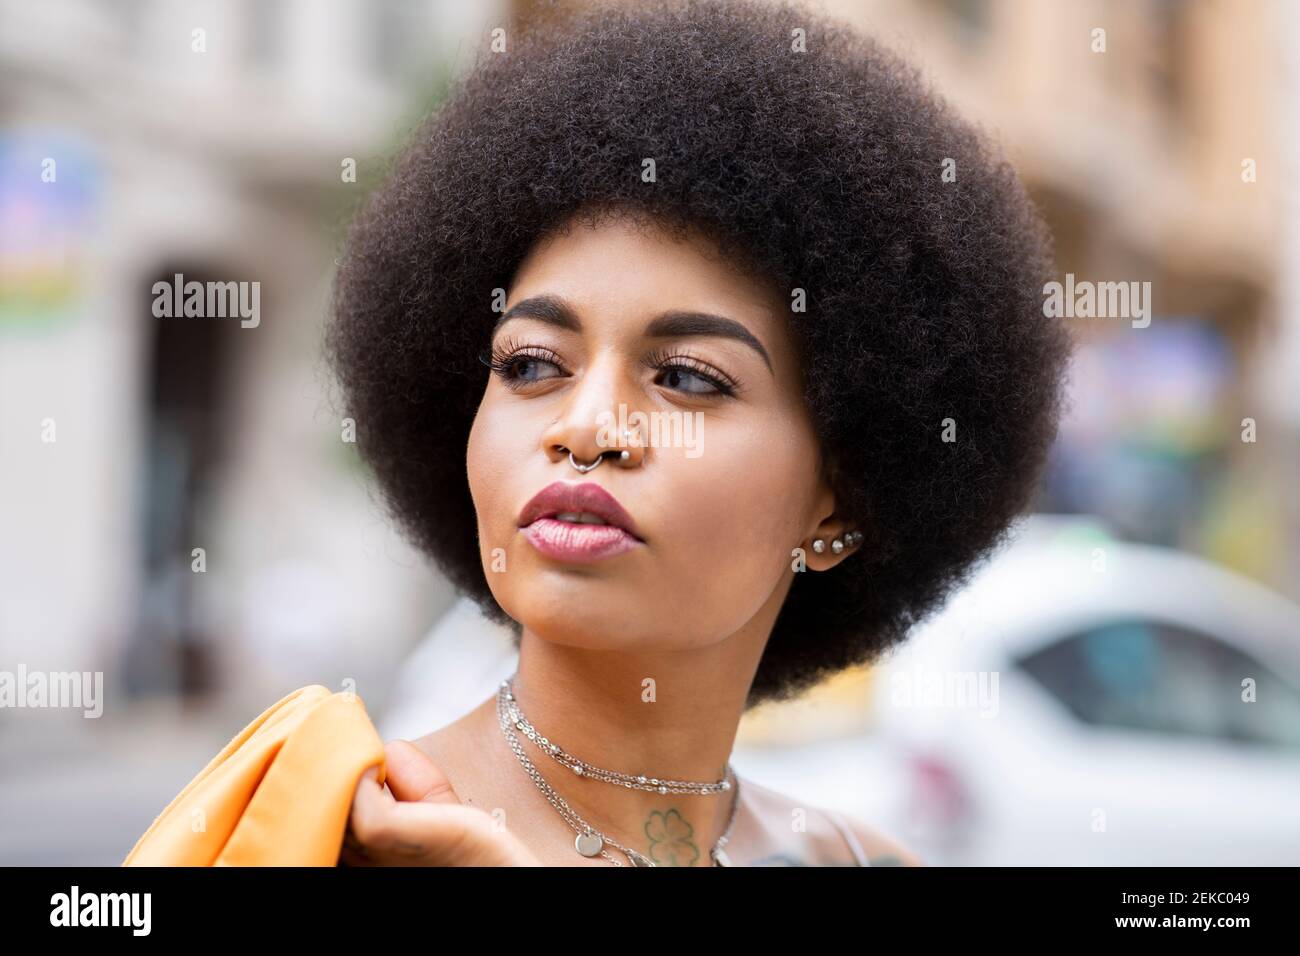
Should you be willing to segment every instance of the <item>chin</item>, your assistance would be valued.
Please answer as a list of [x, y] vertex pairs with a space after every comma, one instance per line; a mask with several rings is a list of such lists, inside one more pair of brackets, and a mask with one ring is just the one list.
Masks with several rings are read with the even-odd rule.
[[628, 650], [640, 647], [646, 650], [663, 650], [665, 640], [672, 640], [675, 650], [686, 644], [675, 620], [663, 616], [665, 602], [646, 599], [652, 593], [641, 587], [615, 586], [611, 581], [587, 577], [545, 573], [530, 581], [528, 587], [503, 596], [509, 603], [499, 601], [512, 617], [539, 638], [549, 643], [591, 650]]
[[559, 609], [549, 608], [539, 613], [527, 613], [520, 619], [526, 628], [539, 638], [549, 643], [588, 650], [600, 650], [629, 649], [636, 646], [637, 638], [626, 630], [627, 612], [613, 609], [606, 612], [590, 607], [584, 607], [579, 614], [571, 604]]

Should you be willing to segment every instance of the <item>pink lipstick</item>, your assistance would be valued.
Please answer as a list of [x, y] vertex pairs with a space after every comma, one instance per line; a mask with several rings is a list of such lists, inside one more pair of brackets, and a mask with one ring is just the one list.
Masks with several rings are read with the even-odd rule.
[[518, 523], [526, 538], [541, 553], [556, 560], [585, 563], [617, 555], [644, 543], [636, 523], [611, 494], [595, 482], [570, 483], [557, 481], [550, 484], [529, 501], [519, 515]]

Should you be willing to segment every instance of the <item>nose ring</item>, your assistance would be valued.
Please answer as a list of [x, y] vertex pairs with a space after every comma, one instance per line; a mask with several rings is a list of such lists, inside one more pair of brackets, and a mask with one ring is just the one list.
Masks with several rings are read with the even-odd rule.
[[[586, 473], [596, 468], [604, 460], [605, 452], [601, 452], [593, 462], [584, 465], [577, 463], [571, 450], [568, 455], [569, 461], [573, 468], [582, 473]], [[630, 458], [630, 452], [623, 450], [620, 454], [620, 460], [625, 461]]]
[[578, 464], [571, 450], [568, 455], [571, 466], [581, 473], [585, 473], [590, 471], [597, 467], [604, 459], [604, 452], [600, 453], [594, 461], [589, 464], [583, 465]]
[[[602, 451], [595, 460], [588, 464], [582, 465], [577, 462], [571, 450], [570, 449], [568, 456], [571, 466], [578, 471], [582, 473], [586, 473], [598, 467], [604, 459], [605, 452]], [[622, 450], [619, 455], [619, 461], [627, 461], [630, 457], [630, 452], [626, 450]], [[631, 437], [632, 431], [624, 429], [623, 433], [624, 437]]]

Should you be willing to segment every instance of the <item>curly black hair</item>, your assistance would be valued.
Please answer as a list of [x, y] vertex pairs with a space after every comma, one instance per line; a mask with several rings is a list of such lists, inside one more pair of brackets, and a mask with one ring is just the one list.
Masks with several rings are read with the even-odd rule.
[[[601, 207], [646, 213], [670, 231], [704, 228], [735, 261], [806, 297], [807, 310], [789, 315], [805, 375], [805, 391], [837, 499], [837, 515], [867, 534], [858, 554], [827, 571], [797, 573], [759, 664], [746, 705], [792, 697], [836, 671], [875, 660], [966, 581], [1029, 503], [1060, 419], [1071, 338], [1061, 322], [1044, 316], [1041, 291], [1053, 272], [1051, 237], [1011, 166], [976, 127], [956, 116], [915, 68], [842, 22], [792, 3], [676, 0], [590, 8], [558, 25], [511, 38], [504, 54], [484, 51], [404, 147], [351, 225], [336, 278], [325, 349], [358, 427], [358, 450], [373, 469], [396, 523], [491, 620], [510, 623], [485, 581], [466, 469], [466, 443], [488, 373], [479, 360], [494, 327], [493, 289], [507, 289], [524, 253], [549, 228]], [[641, 179], [645, 157], [655, 158], [657, 182]]]

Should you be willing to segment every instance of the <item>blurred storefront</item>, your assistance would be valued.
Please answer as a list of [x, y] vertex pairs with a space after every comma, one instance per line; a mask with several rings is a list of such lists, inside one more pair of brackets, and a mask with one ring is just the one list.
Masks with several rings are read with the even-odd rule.
[[[382, 172], [384, 158], [431, 105], [504, 7], [500, 4], [269, 0], [187, 3], [54, 1], [45, 3], [0, 2], [0, 408], [5, 494], [0, 497], [0, 576], [4, 579], [0, 634], [6, 656], [42, 667], [103, 670], [113, 693], [187, 700], [218, 691], [242, 712], [302, 683], [354, 680], [378, 706], [399, 659], [452, 597], [389, 525], [351, 444], [345, 442], [319, 349], [331, 268], [347, 213]], [[262, 320], [254, 329], [235, 321], [159, 320], [151, 311], [151, 285], [180, 273], [192, 280], [259, 282]]]

